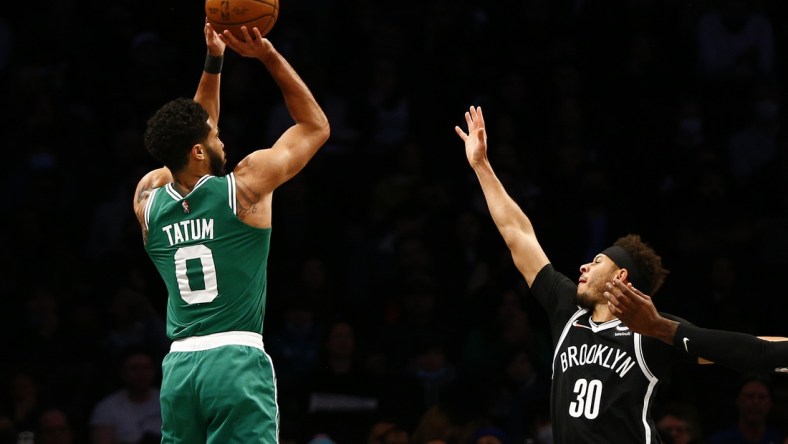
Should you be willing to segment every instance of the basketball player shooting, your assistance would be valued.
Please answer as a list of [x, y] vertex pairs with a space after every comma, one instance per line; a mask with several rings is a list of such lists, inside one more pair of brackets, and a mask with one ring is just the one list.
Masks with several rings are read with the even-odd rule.
[[[167, 287], [167, 335], [174, 341], [162, 364], [163, 376], [161, 385], [162, 443], [219, 443], [238, 444], [278, 442], [279, 419], [274, 368], [263, 346], [262, 332], [266, 301], [267, 264], [272, 224], [272, 197], [275, 189], [300, 172], [330, 136], [327, 118], [300, 77], [257, 28], [241, 28], [245, 38], [241, 41], [227, 31], [221, 36], [206, 22], [204, 30], [208, 53], [195, 98], [178, 98], [164, 105], [150, 118], [145, 134], [146, 149], [164, 166], [143, 176], [137, 187], [132, 205], [142, 230], [145, 248]], [[225, 171], [226, 155], [219, 134], [219, 91], [224, 52], [227, 45], [242, 56], [261, 61], [281, 91], [294, 123], [269, 148], [252, 151], [227, 175]]]
[[626, 235], [595, 256], [591, 262], [581, 265], [576, 282], [554, 269], [538, 241], [531, 221], [507, 192], [493, 170], [487, 155], [487, 137], [482, 109], [472, 106], [465, 114], [467, 133], [458, 126], [454, 130], [464, 142], [467, 159], [479, 182], [492, 218], [510, 251], [515, 265], [524, 278], [534, 296], [547, 312], [554, 349], [552, 368], [551, 409], [554, 442], [558, 444], [575, 443], [662, 443], [650, 410], [659, 385], [675, 362], [715, 362], [741, 371], [772, 371], [788, 366], [788, 342], [774, 342], [740, 333], [702, 329], [678, 317], [656, 312], [650, 298], [636, 289], [652, 294], [659, 290], [667, 274], [657, 253], [637, 235]]

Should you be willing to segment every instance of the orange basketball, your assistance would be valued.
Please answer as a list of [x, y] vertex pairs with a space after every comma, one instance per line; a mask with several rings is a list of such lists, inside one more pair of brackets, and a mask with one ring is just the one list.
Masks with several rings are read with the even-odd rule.
[[262, 36], [266, 36], [277, 20], [279, 9], [279, 0], [205, 0], [205, 11], [207, 19], [217, 33], [221, 33], [225, 30], [230, 30], [236, 38], [243, 39], [243, 35], [240, 28], [246, 26], [251, 36], [254, 37], [252, 28], [257, 26]]

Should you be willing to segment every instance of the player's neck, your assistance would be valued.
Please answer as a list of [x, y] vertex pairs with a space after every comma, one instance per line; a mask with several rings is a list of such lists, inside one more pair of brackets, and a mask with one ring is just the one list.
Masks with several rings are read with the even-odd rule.
[[610, 311], [608, 307], [606, 301], [604, 304], [600, 304], [595, 306], [591, 316], [591, 319], [596, 323], [602, 323], [607, 322], [616, 318]]
[[193, 190], [196, 184], [206, 173], [195, 172], [187, 171], [178, 174], [174, 174], [173, 179], [173, 184], [176, 190], [179, 193], [184, 196], [189, 193]]

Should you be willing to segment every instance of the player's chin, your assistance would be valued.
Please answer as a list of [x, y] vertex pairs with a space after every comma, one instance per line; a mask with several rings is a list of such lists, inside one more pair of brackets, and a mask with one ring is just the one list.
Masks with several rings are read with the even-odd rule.
[[588, 292], [579, 289], [575, 297], [575, 303], [580, 306], [589, 308], [593, 308], [598, 302], [596, 298]]

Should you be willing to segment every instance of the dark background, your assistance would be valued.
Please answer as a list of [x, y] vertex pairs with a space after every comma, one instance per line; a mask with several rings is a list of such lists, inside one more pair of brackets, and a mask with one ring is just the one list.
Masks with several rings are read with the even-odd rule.
[[[549, 347], [541, 347], [547, 334], [543, 312], [531, 299], [491, 221], [454, 129], [469, 105], [482, 105], [488, 125], [491, 160], [510, 193], [530, 216], [551, 262], [573, 280], [580, 265], [623, 234], [638, 233], [656, 249], [671, 273], [655, 299], [658, 308], [706, 327], [787, 337], [785, 271], [788, 260], [788, 139], [785, 134], [788, 4], [781, 0], [742, 1], [714, 27], [724, 1], [589, 0], [467, 1], [427, 0], [416, 2], [282, 0], [279, 20], [268, 36], [310, 86], [332, 121], [332, 138], [303, 172], [276, 193], [265, 337], [282, 382], [283, 433], [305, 429], [306, 410], [285, 400], [320, 364], [313, 358], [302, 375], [275, 341], [288, 335], [296, 312], [311, 317], [312, 353], [333, 320], [348, 320], [355, 330], [361, 367], [370, 369], [375, 358], [384, 357], [384, 373], [407, 373], [425, 338], [436, 338], [461, 383], [494, 381], [493, 372], [472, 373], [468, 352], [473, 335], [490, 327], [502, 293], [515, 290], [529, 321], [525, 337], [540, 372], [549, 379]], [[205, 54], [202, 3], [181, 1], [54, 1], [6, 3], [0, 13], [0, 75], [4, 152], [2, 279], [0, 402], [8, 402], [10, 375], [22, 368], [35, 376], [43, 400], [64, 407], [83, 436], [92, 404], [115, 388], [114, 362], [126, 345], [144, 345], [159, 359], [167, 344], [161, 335], [166, 293], [145, 253], [131, 208], [132, 190], [143, 173], [157, 166], [141, 146], [145, 122], [166, 100], [194, 94]], [[223, 70], [221, 128], [231, 167], [253, 149], [269, 146], [289, 123], [278, 91], [261, 65], [228, 52]], [[737, 372], [717, 367], [679, 367], [663, 386], [659, 399], [688, 401], [700, 410], [704, 431], [715, 430], [732, 421]], [[430, 292], [434, 306], [417, 322], [426, 332], [392, 347], [391, 338], [409, 331], [407, 296], [415, 288]], [[776, 400], [784, 413], [788, 398], [785, 377], [774, 375], [782, 397]], [[737, 50], [724, 45], [730, 39], [742, 42]], [[418, 418], [428, 402], [409, 414]]]

